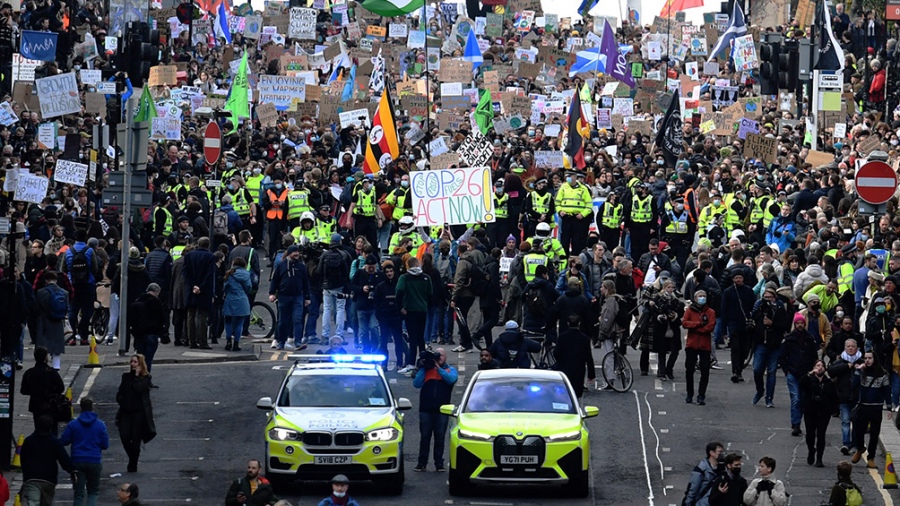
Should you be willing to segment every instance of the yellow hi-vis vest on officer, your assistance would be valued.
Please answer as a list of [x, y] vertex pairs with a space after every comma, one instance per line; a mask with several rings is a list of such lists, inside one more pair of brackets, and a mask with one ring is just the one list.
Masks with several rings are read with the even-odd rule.
[[173, 231], [174, 219], [172, 215], [169, 210], [165, 207], [161, 206], [157, 206], [153, 211], [152, 216], [155, 220], [156, 210], [162, 210], [166, 217], [165, 222], [163, 226], [163, 234], [167, 236], [171, 235]]
[[295, 190], [290, 191], [287, 198], [288, 202], [288, 219], [292, 220], [295, 219], [300, 218], [303, 213], [308, 211], [311, 212], [312, 210], [309, 203], [309, 198], [310, 194], [308, 190]]
[[674, 207], [668, 201], [665, 205], [665, 209], [669, 222], [665, 229], [666, 234], [688, 234], [688, 214], [687, 210], [683, 210], [680, 217], [675, 215]]
[[244, 189], [242, 188], [236, 191], [236, 193], [230, 193], [232, 197], [232, 206], [233, 208], [241, 218], [245, 218], [249, 216], [251, 211], [250, 204], [246, 198]]
[[532, 207], [535, 213], [540, 214], [545, 214], [549, 212], [550, 208], [549, 203], [552, 196], [550, 192], [546, 192], [543, 196], [539, 195], [537, 191], [535, 191], [530, 193], [530, 197], [532, 200]]
[[642, 199], [635, 194], [632, 199], [631, 220], [636, 223], [650, 223], [652, 219], [652, 195], [649, 194]]
[[334, 233], [336, 233], [336, 221], [332, 219], [327, 221], [319, 219], [316, 219], [315, 227], [317, 231], [318, 241], [326, 246], [330, 244], [331, 238]]
[[607, 200], [603, 205], [603, 211], [601, 217], [601, 225], [606, 228], [617, 229], [620, 227], [623, 213], [623, 204], [612, 204]]
[[253, 203], [259, 204], [259, 198], [261, 185], [263, 180], [265, 176], [261, 174], [251, 176], [246, 179], [246, 189], [250, 191]]
[[319, 242], [318, 231], [315, 225], [309, 229], [304, 229], [302, 226], [303, 225], [292, 228], [291, 234], [294, 238], [296, 242], [299, 242], [300, 238], [304, 236], [308, 238], [311, 243]]
[[751, 199], [750, 224], [758, 224], [761, 220], [766, 230], [774, 217], [774, 215], [768, 210], [772, 203], [772, 198], [767, 196], [760, 197], [755, 197]]
[[710, 203], [701, 210], [698, 222], [698, 230], [701, 237], [705, 237], [709, 226], [713, 222], [715, 217], [721, 215], [726, 215], [727, 209], [724, 205], [716, 206]]
[[183, 252], [186, 246], [182, 245], [177, 245], [173, 247], [172, 247], [170, 251], [170, 254], [173, 260], [173, 262], [179, 258], [183, 256]]
[[556, 211], [560, 213], [564, 212], [568, 215], [579, 214], [586, 217], [592, 213], [592, 208], [593, 204], [591, 192], [585, 185], [579, 183], [573, 187], [568, 182], [560, 186], [556, 196]]
[[837, 292], [839, 296], [843, 296], [848, 291], [852, 293], [854, 292], [853, 284], [852, 282], [855, 270], [853, 262], [847, 260], [843, 260], [838, 267], [838, 288]]
[[406, 199], [409, 198], [409, 189], [401, 187], [390, 192], [385, 198], [385, 202], [393, 207], [391, 218], [398, 221], [405, 216], [409, 215], [411, 210], [409, 209], [405, 209]]
[[354, 214], [358, 216], [369, 217], [375, 217], [375, 190], [370, 188], [369, 193], [361, 189], [357, 193], [357, 199]]
[[389, 242], [389, 252], [393, 253], [403, 239], [410, 238], [413, 249], [416, 250], [424, 243], [424, 241], [419, 232], [414, 228], [406, 232], [397, 232], [392, 235]]
[[[543, 238], [535, 237], [535, 239], [541, 239], [541, 248], [548, 261], [557, 265], [560, 272], [567, 268], [568, 257], [561, 243], [556, 239], [552, 237]], [[533, 244], [532, 239], [525, 241]], [[551, 263], [547, 263], [548, 268], [552, 267]]]
[[500, 219], [508, 217], [508, 195], [505, 193], [500, 196], [496, 196], [496, 192], [493, 197], [494, 201], [496, 218]]
[[523, 257], [524, 273], [526, 282], [530, 282], [534, 280], [536, 270], [538, 265], [543, 265], [547, 266], [548, 262], [548, 259], [546, 255], [539, 253], [529, 253]]

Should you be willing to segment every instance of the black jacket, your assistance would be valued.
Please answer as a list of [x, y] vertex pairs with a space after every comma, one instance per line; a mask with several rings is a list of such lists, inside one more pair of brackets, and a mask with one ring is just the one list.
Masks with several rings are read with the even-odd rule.
[[[748, 487], [747, 481], [744, 477], [739, 475], [735, 476], [727, 472], [719, 474], [714, 480], [709, 495], [709, 506], [743, 506], [743, 495]], [[718, 489], [723, 483], [728, 485], [727, 492], [723, 493]]]
[[817, 359], [817, 352], [819, 348], [811, 334], [807, 331], [800, 332], [795, 330], [788, 334], [785, 338], [781, 346], [779, 358], [779, 365], [787, 375], [788, 372], [798, 378], [800, 378], [811, 371]]
[[35, 479], [57, 484], [58, 465], [71, 474], [74, 470], [71, 460], [65, 448], [53, 434], [36, 432], [25, 438], [20, 454], [24, 481]]
[[151, 281], [156, 283], [162, 288], [161, 297], [166, 297], [169, 292], [173, 266], [173, 260], [170, 254], [164, 248], [156, 248], [145, 257], [144, 264]]
[[149, 335], [153, 335], [163, 337], [168, 335], [168, 328], [163, 308], [161, 299], [147, 292], [145, 292], [138, 297], [136, 301], [129, 306], [129, 317], [128, 322], [130, 322], [132, 334], [137, 337], [144, 337]]
[[858, 399], [858, 393], [854, 392], [852, 378], [855, 371], [854, 365], [863, 363], [863, 358], [861, 353], [860, 358], [853, 363], [849, 363], [840, 356], [831, 363], [827, 370], [829, 376], [833, 379], [835, 386], [836, 394], [838, 402], [855, 404]]
[[58, 371], [45, 364], [37, 364], [24, 373], [20, 389], [20, 394], [29, 396], [28, 411], [36, 415], [41, 414], [52, 414], [52, 410], [49, 405], [50, 396], [64, 393], [65, 387]]
[[570, 329], [559, 334], [557, 343], [554, 349], [554, 355], [557, 361], [556, 369], [562, 372], [566, 375], [579, 398], [583, 393], [585, 375], [590, 380], [595, 379], [596, 374], [591, 345], [590, 338], [578, 329]]
[[811, 374], [805, 374], [800, 380], [800, 387], [802, 407], [803, 413], [807, 415], [820, 416], [826, 416], [830, 417], [837, 405], [837, 396], [835, 384], [826, 374], [819, 378]]
[[526, 295], [532, 287], [536, 287], [540, 289], [546, 308], [543, 314], [534, 314], [529, 308], [527, 302], [523, 305], [523, 323], [521, 326], [523, 329], [535, 332], [542, 332], [547, 325], [552, 309], [553, 304], [558, 297], [558, 295], [553, 284], [548, 280], [541, 277], [535, 277], [525, 288], [523, 292]]
[[500, 364], [501, 368], [517, 368], [528, 369], [531, 365], [529, 353], [534, 353], [540, 351], [541, 345], [533, 340], [525, 338], [523, 334], [517, 330], [507, 330], [500, 334], [497, 340], [494, 341], [490, 349], [491, 354], [495, 357]]
[[[357, 311], [371, 311], [376, 309], [378, 302], [375, 297], [375, 288], [384, 280], [384, 276], [380, 271], [370, 274], [364, 269], [359, 269], [353, 277], [351, 289], [353, 293]], [[370, 293], [365, 293], [363, 289], [366, 285], [370, 287]]]
[[[271, 485], [266, 478], [259, 476], [256, 491], [251, 494], [249, 481], [244, 478], [240, 478], [233, 481], [226, 495], [225, 502], [225, 506], [238, 506], [242, 504], [250, 506], [267, 506], [275, 504], [278, 500]], [[245, 503], [238, 502], [237, 497], [238, 493], [242, 493], [247, 498]]]

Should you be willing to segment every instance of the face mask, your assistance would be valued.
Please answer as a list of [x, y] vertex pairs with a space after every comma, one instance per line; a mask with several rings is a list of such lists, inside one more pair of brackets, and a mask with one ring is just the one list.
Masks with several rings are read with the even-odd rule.
[[497, 188], [499, 189], [495, 189], [495, 194], [498, 195], [502, 195], [504, 191], [502, 188]]
[[890, 143], [893, 146], [898, 146], [896, 145], [900, 144], [900, 141], [896, 140], [891, 140]]
[[409, 186], [409, 181], [401, 181], [401, 186], [404, 188], [408, 188]]
[[631, 140], [630, 143], [632, 146], [636, 146], [637, 144], [637, 140]]
[[572, 182], [573, 184], [574, 179], [571, 177], [566, 177], [566, 182], [571, 184]]
[[809, 307], [810, 309], [814, 310], [814, 311], [819, 309], [819, 304], [810, 304]]
[[[591, 163], [592, 161], [592, 157], [586, 156], [585, 158], [584, 156], [585, 163]], [[893, 140], [892, 142], [894, 142]]]
[[232, 162], [226, 162], [226, 168], [228, 169], [232, 169], [234, 167], [234, 163]]
[[279, 190], [283, 189], [283, 184], [277, 183], [279, 184], [275, 184], [275, 188]]
[[886, 309], [886, 307], [882, 305], [878, 306], [876, 306], [876, 311], [878, 314], [882, 314], [885, 313]]
[[343, 498], [346, 494], [346, 492], [333, 492], [333, 495], [338, 498]]
[[740, 476], [742, 467], [735, 467], [731, 469], [733, 476]]
[[528, 131], [528, 136], [530, 137], [534, 137], [535, 133], [535, 131], [531, 130]]
[[657, 164], [661, 166], [665, 164], [665, 161], [662, 159], [658, 159], [656, 162]]
[[364, 185], [363, 189], [365, 192], [369, 192], [371, 189], [372, 188], [368, 185]]
[[400, 178], [395, 178], [394, 180], [395, 184], [400, 184], [401, 180]]
[[671, 186], [667, 186], [667, 190], [669, 193], [673, 193], [676, 191], [676, 187], [673, 185], [669, 185]]
[[253, 174], [255, 175], [259, 175], [261, 173], [261, 169], [257, 168], [254, 168], [253, 170]]
[[232, 190], [231, 191], [235, 190], [235, 186], [233, 184], [229, 184], [228, 186], [228, 190]]
[[719, 206], [721, 204], [721, 200], [719, 199], [715, 199], [714, 198], [713, 203], [715, 206]]
[[684, 210], [684, 205], [680, 204], [676, 204], [675, 209], [676, 211], [680, 212]]
[[842, 311], [836, 311], [836, 317], [841, 318], [844, 316], [844, 312]]
[[706, 297], [698, 297], [697, 299], [697, 303], [702, 306], [703, 305], [705, 305], [707, 301]]

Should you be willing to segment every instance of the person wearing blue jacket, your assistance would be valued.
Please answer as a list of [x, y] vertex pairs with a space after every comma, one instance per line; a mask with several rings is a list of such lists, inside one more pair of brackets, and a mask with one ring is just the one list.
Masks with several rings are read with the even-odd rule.
[[433, 353], [434, 358], [420, 359], [419, 366], [413, 381], [413, 386], [420, 390], [420, 405], [419, 410], [421, 439], [419, 449], [418, 461], [414, 471], [422, 472], [426, 470], [432, 436], [434, 439], [434, 460], [435, 470], [439, 472], [444, 471], [444, 463], [443, 459], [444, 443], [449, 417], [440, 412], [441, 405], [450, 403], [452, 389], [458, 379], [458, 370], [446, 363], [446, 351], [442, 348], [436, 348]]
[[[269, 300], [274, 303], [277, 299], [278, 317], [278, 330], [276, 336], [278, 350], [298, 348], [302, 346], [303, 328], [303, 309], [311, 303], [310, 280], [306, 266], [300, 257], [300, 251], [298, 246], [292, 245], [285, 251], [284, 260], [277, 264], [269, 288]], [[293, 335], [293, 345], [287, 339]]]
[[775, 244], [779, 247], [779, 251], [785, 251], [792, 247], [798, 229], [791, 212], [791, 207], [787, 204], [783, 204], [780, 216], [775, 217], [771, 222], [766, 237], [766, 243], [770, 245]]
[[102, 451], [109, 448], [109, 437], [105, 423], [101, 421], [93, 410], [94, 402], [89, 398], [82, 398], [79, 404], [81, 412], [78, 418], [68, 423], [62, 434], [60, 441], [63, 445], [71, 445], [71, 459], [76, 472], [76, 479], [74, 485], [74, 505], [96, 506], [98, 501], [102, 468]]
[[244, 258], [238, 257], [232, 261], [232, 268], [225, 274], [223, 314], [225, 322], [226, 351], [241, 351], [239, 344], [242, 331], [245, 321], [251, 313], [251, 308], [249, 296], [252, 290], [251, 273]]

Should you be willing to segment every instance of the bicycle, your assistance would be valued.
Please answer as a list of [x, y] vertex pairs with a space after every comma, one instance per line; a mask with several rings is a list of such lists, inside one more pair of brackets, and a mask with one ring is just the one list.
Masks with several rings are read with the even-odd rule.
[[547, 338], [545, 334], [522, 329], [522, 333], [525, 338], [533, 340], [541, 344], [541, 350], [536, 354], [530, 354], [531, 360], [535, 369], [542, 369], [547, 370], [554, 369], [556, 365], [556, 361], [554, 353], [555, 344], [552, 340]]
[[605, 354], [601, 361], [601, 367], [604, 380], [608, 386], [617, 392], [623, 393], [629, 391], [633, 384], [633, 370], [629, 362], [622, 352], [626, 346], [625, 332], [620, 332], [617, 341], [615, 348], [611, 351]]
[[103, 342], [108, 334], [110, 318], [110, 311], [109, 304], [111, 283], [107, 282], [99, 282], [97, 285], [98, 294], [97, 298], [94, 302], [94, 308], [90, 323], [90, 327], [95, 338], [98, 343]]
[[273, 335], [277, 326], [276, 313], [268, 303], [260, 301], [253, 301], [249, 318], [249, 333], [252, 338], [257, 339], [270, 339]]

